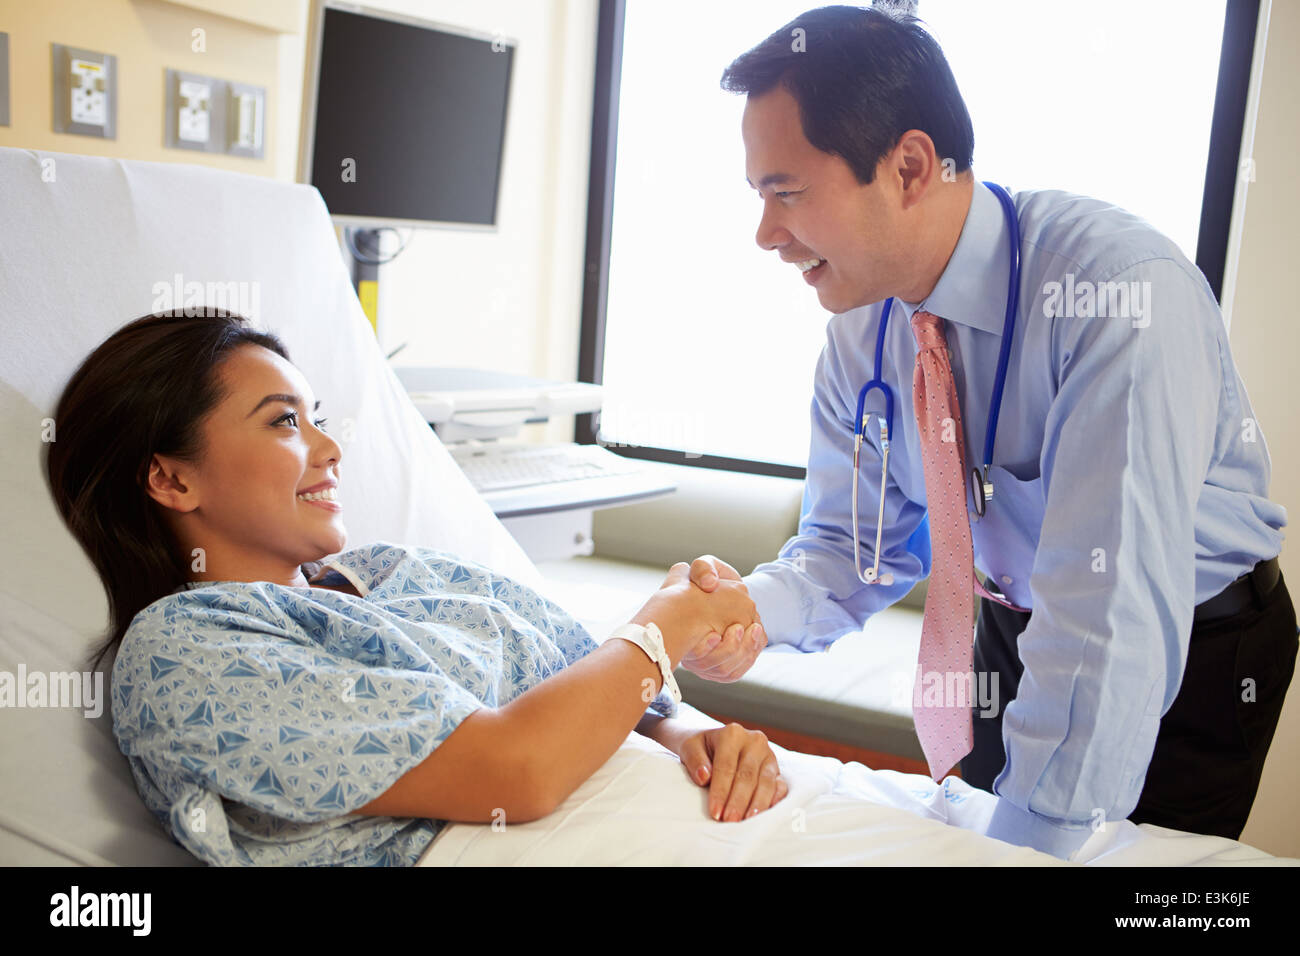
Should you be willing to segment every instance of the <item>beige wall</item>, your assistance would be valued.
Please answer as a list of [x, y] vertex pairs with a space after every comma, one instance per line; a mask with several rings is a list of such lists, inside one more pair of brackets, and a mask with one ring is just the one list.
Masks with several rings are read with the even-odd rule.
[[[279, 12], [278, 24], [298, 23], [290, 34], [213, 11], [244, 12], [235, 0], [195, 0], [189, 6], [158, 0], [0, 0], [0, 32], [9, 33], [11, 109], [9, 127], [0, 127], [0, 146], [170, 162], [196, 163], [292, 181], [297, 145], [307, 0], [268, 0]], [[163, 147], [166, 68], [179, 69], [267, 88], [264, 159], [257, 159]], [[115, 140], [53, 132], [52, 127], [51, 42], [115, 55], [118, 69], [117, 134]], [[193, 51], [193, 30], [202, 28], [205, 52]]]
[[[1295, 236], [1300, 217], [1300, 180], [1296, 176], [1295, 159], [1300, 153], [1300, 125], [1296, 120], [1295, 104], [1300, 97], [1300, 63], [1293, 54], [1300, 46], [1300, 5], [1290, 0], [1272, 3], [1254, 143], [1255, 181], [1249, 182], [1231, 322], [1230, 344], [1236, 364], [1265, 437], [1273, 468], [1269, 497], [1288, 509], [1288, 538], [1293, 540], [1300, 523], [1300, 429], [1297, 425], [1296, 361], [1300, 358], [1300, 337], [1294, 291], [1295, 264], [1300, 245]], [[1300, 776], [1300, 679], [1294, 679], [1264, 771], [1260, 791], [1242, 840], [1274, 854], [1300, 858], [1300, 825], [1297, 821], [1295, 795]], [[1282, 546], [1281, 563], [1293, 601], [1300, 601], [1300, 550], [1290, 540]]]

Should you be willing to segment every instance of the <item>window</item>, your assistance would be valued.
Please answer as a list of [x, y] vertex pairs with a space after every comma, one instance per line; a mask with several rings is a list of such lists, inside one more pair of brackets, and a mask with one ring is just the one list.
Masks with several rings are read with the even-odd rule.
[[[598, 440], [627, 455], [800, 477], [807, 455], [812, 378], [829, 318], [795, 268], [754, 243], [762, 202], [746, 182], [740, 119], [746, 98], [721, 91], [719, 77], [731, 60], [810, 7], [805, 1], [755, 0], [734, 4], [603, 0], [593, 151], [582, 377], [606, 386]], [[1142, 216], [1179, 243], [1219, 290], [1257, 4], [1220, 0], [1093, 0], [1086, 5], [1007, 0], [994, 5], [958, 0], [920, 0], [917, 12], [943, 48], [973, 120], [975, 176], [1010, 188], [1058, 188], [1109, 200]], [[578, 440], [596, 440], [588, 420], [580, 422]]]

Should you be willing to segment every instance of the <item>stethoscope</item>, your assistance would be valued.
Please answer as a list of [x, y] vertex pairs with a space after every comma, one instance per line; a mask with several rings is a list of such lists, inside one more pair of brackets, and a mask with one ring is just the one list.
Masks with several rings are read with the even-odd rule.
[[[853, 463], [852, 514], [855, 566], [859, 579], [867, 584], [879, 582], [887, 587], [893, 583], [893, 574], [878, 575], [883, 526], [887, 466], [893, 422], [894, 402], [892, 391], [881, 376], [884, 343], [889, 316], [893, 301], [891, 297], [884, 302], [875, 352], [875, 377], [866, 383], [859, 392], [856, 411]], [[987, 425], [982, 470], [972, 467], [970, 479], [977, 517], [985, 514], [987, 500], [993, 496], [993, 484], [989, 476], [1001, 401], [1004, 387], [1018, 304], [1020, 239], [1018, 221], [1013, 201], [1004, 188], [992, 182], [984, 182], [1001, 203], [1010, 233], [1011, 260], [1006, 312], [1000, 352]], [[861, 568], [858, 514], [858, 494], [860, 451], [865, 438], [870, 413], [864, 413], [865, 397], [873, 389], [880, 389], [885, 399], [885, 415], [880, 421], [882, 465], [874, 565], [864, 573]]]

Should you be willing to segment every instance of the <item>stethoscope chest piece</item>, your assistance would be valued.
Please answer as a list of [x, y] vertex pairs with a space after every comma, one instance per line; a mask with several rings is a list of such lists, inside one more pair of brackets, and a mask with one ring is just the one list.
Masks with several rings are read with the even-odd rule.
[[981, 517], [985, 515], [987, 499], [993, 497], [993, 484], [988, 475], [987, 467], [986, 465], [982, 476], [979, 468], [972, 468], [970, 482], [977, 516]]

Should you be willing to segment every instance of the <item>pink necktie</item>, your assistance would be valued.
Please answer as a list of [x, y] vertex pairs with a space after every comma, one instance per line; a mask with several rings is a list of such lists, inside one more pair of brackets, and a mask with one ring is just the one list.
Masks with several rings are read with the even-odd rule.
[[970, 524], [967, 512], [963, 426], [941, 318], [919, 309], [910, 320], [919, 349], [914, 370], [914, 406], [921, 442], [931, 541], [932, 565], [923, 619], [922, 635], [913, 700], [914, 722], [932, 777], [937, 783], [973, 746], [971, 715], [975, 688], [972, 670], [973, 618], [972, 588], [985, 596], [1006, 603], [985, 590], [974, 575]]

